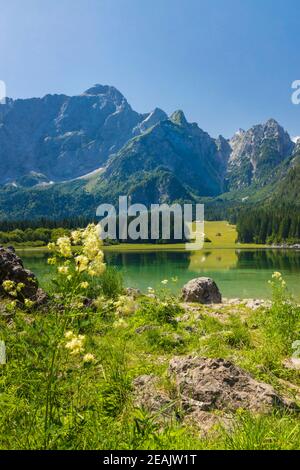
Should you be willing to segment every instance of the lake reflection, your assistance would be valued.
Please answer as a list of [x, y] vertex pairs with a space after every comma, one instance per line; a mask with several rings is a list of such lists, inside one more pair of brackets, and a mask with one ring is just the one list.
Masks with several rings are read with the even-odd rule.
[[[250, 297], [269, 298], [270, 294], [268, 282], [274, 271], [280, 271], [286, 280], [289, 288], [294, 295], [300, 299], [300, 251], [211, 249], [193, 252], [106, 252], [105, 257], [108, 264], [118, 267], [123, 274], [126, 286], [136, 287], [144, 291], [149, 287], [157, 288], [163, 279], [179, 278], [177, 284], [170, 282], [168, 287], [177, 293], [184, 283], [197, 276], [206, 276], [211, 277], [216, 281], [225, 297], [235, 297], [246, 298]], [[24, 259], [26, 266], [36, 273], [44, 286], [48, 284], [52, 276], [50, 267], [46, 263], [47, 255], [35, 252], [19, 252]]]

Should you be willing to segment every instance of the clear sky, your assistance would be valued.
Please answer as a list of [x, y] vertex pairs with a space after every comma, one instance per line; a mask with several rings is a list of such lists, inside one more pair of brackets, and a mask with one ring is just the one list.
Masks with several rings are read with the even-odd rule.
[[183, 109], [188, 119], [194, 121], [214, 136], [220, 133], [229, 138], [239, 127], [245, 128], [274, 116], [293, 135], [300, 135], [300, 107], [291, 103], [291, 83], [300, 78], [300, 0], [0, 0], [0, 79], [6, 82], [8, 95], [14, 98], [40, 96], [49, 93], [78, 94], [96, 83], [114, 85], [124, 94], [133, 108], [140, 112], [145, 112], [159, 106], [169, 113], [178, 108]]

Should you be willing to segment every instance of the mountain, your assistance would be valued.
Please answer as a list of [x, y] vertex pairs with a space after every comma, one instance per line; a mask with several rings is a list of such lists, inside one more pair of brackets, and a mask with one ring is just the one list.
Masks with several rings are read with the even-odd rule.
[[[222, 145], [218, 147], [216, 141], [194, 123], [188, 123], [183, 112], [179, 110], [173, 113], [170, 118], [161, 121], [139, 136], [131, 140], [116, 154], [111, 156], [105, 169], [99, 179], [99, 186], [107, 189], [107, 193], [116, 192], [120, 194], [130, 194], [136, 202], [146, 203], [169, 202], [175, 199], [180, 200], [183, 196], [191, 201], [194, 197], [205, 196], [215, 196], [223, 191], [225, 161], [227, 157], [223, 153]], [[163, 189], [154, 193], [152, 188], [149, 194], [142, 195], [140, 188], [143, 181], [150, 178], [155, 180], [158, 175], [161, 183], [163, 174], [170, 176], [163, 178], [164, 182]], [[171, 195], [167, 188], [169, 184], [176, 182], [181, 188], [177, 195]], [[139, 189], [136, 193], [137, 184]]]
[[228, 189], [233, 190], [242, 189], [253, 184], [257, 186], [263, 186], [271, 182], [274, 176], [273, 172], [284, 160], [292, 155], [295, 145], [288, 134], [274, 119], [270, 119], [264, 124], [254, 126], [247, 131], [239, 130], [230, 141], [230, 145], [232, 150], [228, 163], [227, 175]]
[[79, 177], [100, 167], [105, 164], [110, 154], [118, 151], [130, 138], [142, 132], [149, 125], [153, 125], [160, 119], [167, 116], [162, 111], [146, 114], [140, 114], [132, 110], [126, 99], [115, 87], [96, 85], [78, 96], [69, 97], [64, 95], [48, 95], [43, 98], [37, 98], [21, 100], [7, 100], [7, 104], [0, 106], [0, 184], [10, 183], [22, 184], [22, 177], [32, 179], [32, 173], [39, 174], [42, 182], [49, 181], [57, 182]]
[[300, 141], [294, 142], [283, 128], [273, 119], [254, 126], [247, 131], [239, 130], [230, 141], [221, 136], [215, 139], [198, 127], [197, 123], [189, 123], [181, 109], [169, 116], [158, 107], [151, 112], [142, 114], [133, 110], [123, 95], [115, 87], [96, 85], [78, 96], [54, 95], [24, 100], [7, 100], [6, 105], [0, 105], [0, 219], [61, 218], [83, 214], [92, 218], [99, 203], [117, 203], [119, 195], [131, 196], [131, 201], [145, 204], [199, 201], [205, 202], [207, 209], [216, 208], [214, 214], [223, 213], [228, 207], [235, 208], [285, 200], [285, 204], [293, 204], [293, 197], [297, 197], [299, 184]]

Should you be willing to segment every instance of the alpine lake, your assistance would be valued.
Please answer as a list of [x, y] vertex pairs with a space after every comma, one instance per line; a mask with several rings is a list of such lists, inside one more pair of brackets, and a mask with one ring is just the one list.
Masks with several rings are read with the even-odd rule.
[[[162, 287], [161, 281], [168, 280], [167, 288], [177, 294], [184, 284], [195, 277], [211, 277], [218, 285], [224, 297], [229, 298], [247, 298], [268, 299], [271, 295], [271, 290], [268, 283], [275, 271], [281, 272], [291, 293], [300, 301], [300, 251], [293, 250], [271, 249], [242, 249], [218, 248], [209, 250], [205, 248], [199, 251], [189, 252], [169, 249], [165, 250], [118, 250], [117, 246], [112, 250], [105, 250], [105, 261], [107, 265], [114, 266], [122, 272], [125, 286], [137, 288], [144, 292], [150, 287], [154, 289]], [[36, 274], [42, 287], [49, 288], [55, 268], [46, 264], [49, 255], [46, 251], [31, 250], [18, 250], [18, 254], [22, 257], [25, 266]]]

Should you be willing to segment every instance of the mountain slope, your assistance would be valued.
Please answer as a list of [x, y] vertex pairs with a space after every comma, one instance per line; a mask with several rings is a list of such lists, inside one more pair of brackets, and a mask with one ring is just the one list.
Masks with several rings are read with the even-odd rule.
[[150, 174], [158, 171], [172, 173], [187, 192], [196, 196], [214, 196], [223, 192], [224, 168], [223, 161], [226, 157], [218, 147], [215, 141], [195, 124], [188, 124], [182, 111], [176, 111], [169, 119], [161, 121], [142, 135], [130, 141], [116, 154], [111, 157], [106, 168], [100, 179], [99, 184], [112, 188], [116, 188], [119, 193], [125, 194], [129, 193], [134, 197], [133, 186], [144, 179], [146, 174]]
[[263, 186], [271, 182], [273, 178], [273, 171], [288, 157], [292, 155], [295, 145], [288, 134], [274, 119], [271, 119], [264, 124], [254, 126], [247, 131], [240, 130], [230, 141], [232, 152], [229, 159], [227, 172], [228, 190], [242, 189], [254, 184], [257, 186]]
[[0, 218], [27, 219], [44, 217], [61, 218], [83, 214], [92, 218], [99, 203], [117, 203], [120, 195], [129, 195], [132, 201], [144, 204], [201, 201], [218, 212], [230, 208], [251, 207], [271, 202], [283, 201], [287, 204], [296, 204], [300, 182], [299, 162], [300, 158], [300, 143], [293, 142], [287, 132], [273, 119], [244, 131], [239, 131], [230, 141], [220, 136], [216, 140], [193, 123], [189, 123], [181, 110], [175, 111], [170, 117], [158, 107], [150, 113], [140, 114], [134, 111], [120, 92], [113, 87], [96, 85], [79, 96], [52, 95], [26, 100], [7, 100], [7, 105], [0, 105]]
[[0, 107], [0, 184], [11, 182], [17, 182], [21, 178], [28, 176], [33, 172], [40, 174], [44, 180], [63, 181], [81, 176], [105, 164], [109, 155], [119, 150], [132, 136], [141, 133], [143, 126], [147, 127], [147, 118], [153, 126], [160, 118], [165, 117], [163, 111], [144, 115], [133, 111], [123, 95], [113, 87], [96, 85], [79, 96], [70, 97], [63, 95], [48, 95], [43, 98], [38, 98], [22, 100], [8, 100], [7, 104]]

